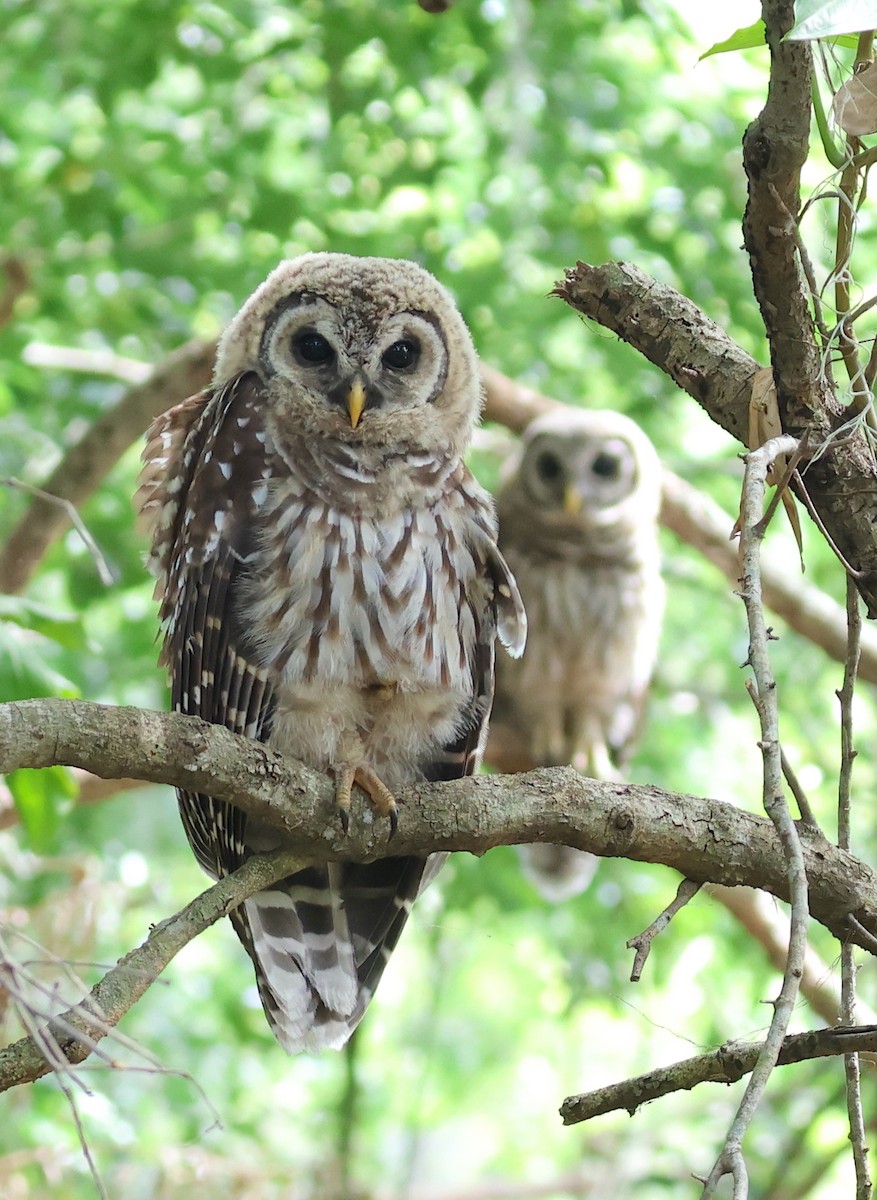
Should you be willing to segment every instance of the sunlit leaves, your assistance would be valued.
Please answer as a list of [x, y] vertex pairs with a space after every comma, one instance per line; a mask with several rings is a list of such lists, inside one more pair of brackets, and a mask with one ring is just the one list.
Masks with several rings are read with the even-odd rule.
[[44, 855], [55, 852], [58, 848], [61, 834], [60, 817], [69, 811], [78, 789], [65, 767], [53, 767], [45, 770], [18, 770], [7, 775], [6, 780], [25, 833], [26, 842], [35, 853]]
[[877, 25], [877, 14], [872, 0], [795, 0], [795, 25], [786, 37], [790, 40], [802, 40], [822, 38], [872, 29]]

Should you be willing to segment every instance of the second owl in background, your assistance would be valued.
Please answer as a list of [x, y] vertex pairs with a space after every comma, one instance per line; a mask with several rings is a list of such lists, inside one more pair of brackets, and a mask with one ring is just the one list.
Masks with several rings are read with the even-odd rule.
[[[660, 463], [650, 440], [632, 420], [616, 412], [560, 408], [528, 425], [519, 451], [507, 465], [498, 498], [500, 545], [519, 584], [529, 619], [529, 641], [522, 659], [497, 661], [496, 691], [487, 756], [488, 764], [505, 773], [569, 763], [594, 779], [619, 779], [631, 756], [641, 726], [647, 692], [656, 661], [664, 604], [657, 533], [661, 483]], [[567, 847], [536, 844], [521, 849], [527, 874], [547, 900], [563, 900], [584, 891], [598, 865], [595, 856]]]

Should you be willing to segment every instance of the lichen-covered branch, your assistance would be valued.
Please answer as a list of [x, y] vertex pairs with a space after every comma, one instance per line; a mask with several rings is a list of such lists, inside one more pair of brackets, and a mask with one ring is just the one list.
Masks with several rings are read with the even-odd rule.
[[[764, 1044], [736, 1041], [721, 1046], [717, 1051], [693, 1057], [621, 1082], [567, 1098], [559, 1109], [565, 1125], [572, 1125], [616, 1110], [626, 1110], [632, 1115], [640, 1105], [677, 1091], [689, 1090], [706, 1081], [730, 1085], [752, 1071]], [[784, 1041], [776, 1065], [787, 1065], [820, 1057], [877, 1051], [877, 1025], [850, 1028], [836, 1027], [789, 1036]]]
[[[483, 776], [440, 784], [424, 784], [403, 789], [399, 797], [402, 809], [391, 852], [402, 855], [445, 850], [481, 853], [497, 845], [537, 842], [564, 843], [601, 855], [666, 865], [695, 880], [758, 887], [786, 900], [788, 891], [785, 868], [775, 831], [766, 819], [719, 801], [667, 792], [655, 787], [603, 782], [585, 778], [571, 768], [551, 768], [513, 776]], [[0, 704], [0, 771], [63, 764], [81, 767], [101, 776], [140, 777], [153, 782], [175, 784], [231, 801], [284, 833], [293, 847], [311, 860], [346, 859], [365, 861], [387, 854], [388, 828], [375, 820], [367, 801], [355, 807], [348, 835], [343, 834], [335, 816], [333, 785], [328, 778], [265, 747], [193, 717], [53, 699]], [[877, 931], [877, 876], [868, 866], [808, 829], [801, 829], [814, 917], [839, 937], [847, 938], [873, 953]]]
[[[292, 853], [278, 853], [251, 858], [235, 872], [204, 892], [179, 912], [152, 928], [145, 942], [122, 958], [93, 988], [88, 997], [51, 1020], [41, 1031], [42, 1038], [52, 1036], [52, 1058], [62, 1057], [69, 1064], [81, 1063], [145, 992], [183, 946], [251, 895], [300, 867], [301, 859]], [[0, 1050], [0, 1092], [38, 1079], [53, 1069], [50, 1058], [35, 1037], [26, 1037]]]

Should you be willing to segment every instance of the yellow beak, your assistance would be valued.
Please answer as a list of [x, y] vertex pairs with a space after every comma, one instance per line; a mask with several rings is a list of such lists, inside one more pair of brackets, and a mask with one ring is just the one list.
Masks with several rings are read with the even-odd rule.
[[357, 427], [366, 404], [366, 392], [362, 383], [358, 380], [351, 387], [347, 397], [347, 408], [352, 428]]
[[583, 507], [582, 498], [576, 489], [572, 486], [568, 486], [564, 491], [563, 508], [566, 513], [572, 515], [576, 515], [580, 513]]

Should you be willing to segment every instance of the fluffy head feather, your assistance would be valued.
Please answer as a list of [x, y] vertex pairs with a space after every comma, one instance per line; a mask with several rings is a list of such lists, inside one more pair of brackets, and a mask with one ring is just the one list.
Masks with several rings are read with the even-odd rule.
[[[285, 435], [325, 438], [347, 445], [367, 456], [390, 445], [406, 451], [414, 449], [455, 458], [463, 454], [480, 411], [482, 398], [475, 351], [468, 331], [448, 291], [413, 261], [311, 252], [281, 263], [243, 305], [220, 340], [214, 377], [216, 387], [245, 372], [256, 371], [269, 394], [282, 450]], [[365, 390], [365, 409], [354, 428], [343, 404], [354, 382]], [[399, 355], [399, 344], [413, 347], [412, 362]]]

